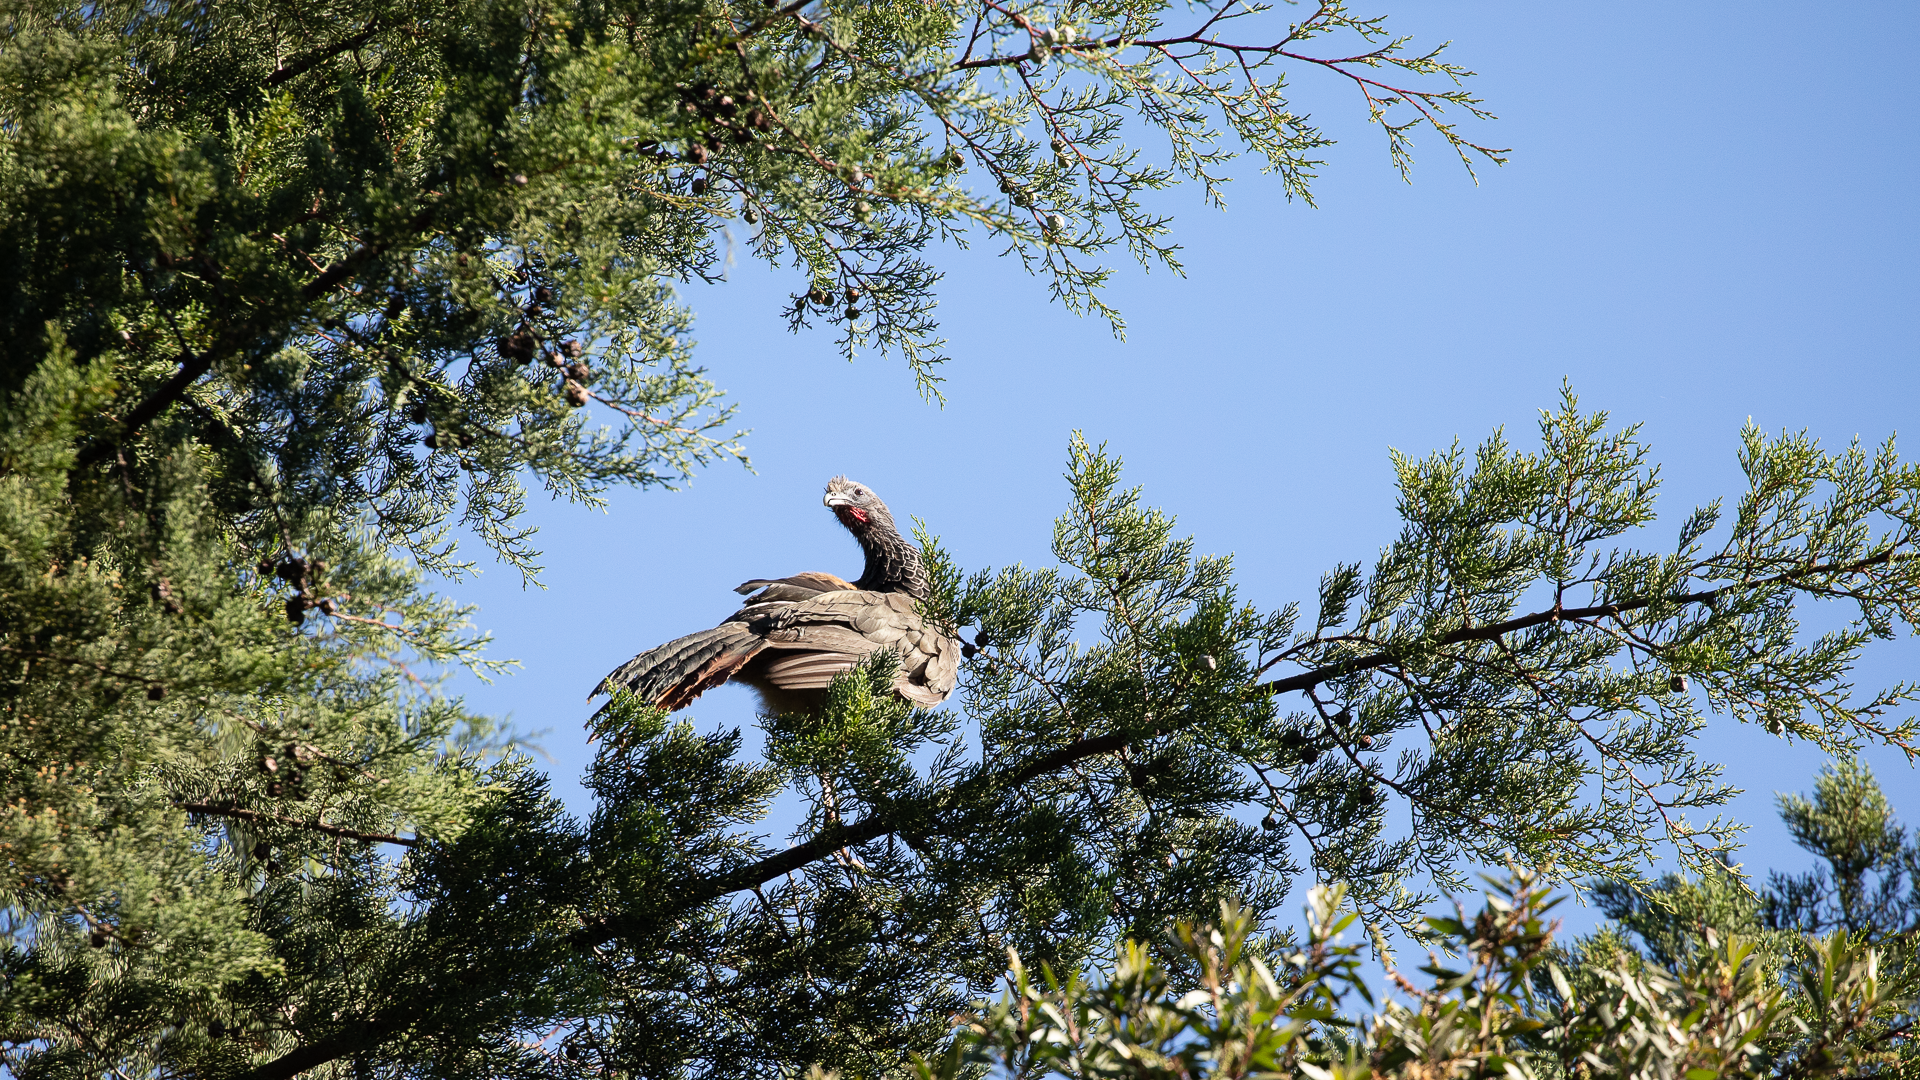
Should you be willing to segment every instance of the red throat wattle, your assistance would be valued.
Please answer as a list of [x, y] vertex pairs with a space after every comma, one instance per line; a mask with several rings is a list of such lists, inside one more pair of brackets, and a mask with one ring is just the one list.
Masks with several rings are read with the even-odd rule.
[[868, 515], [865, 510], [857, 507], [842, 505], [835, 508], [841, 519], [849, 524], [856, 524], [864, 526], [868, 523]]

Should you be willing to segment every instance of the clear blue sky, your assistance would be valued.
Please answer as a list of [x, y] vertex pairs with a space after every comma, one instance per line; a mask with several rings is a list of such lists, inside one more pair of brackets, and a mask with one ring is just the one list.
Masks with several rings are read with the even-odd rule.
[[[966, 567], [1045, 562], [1069, 431], [1081, 429], [1127, 458], [1129, 476], [1209, 551], [1234, 553], [1243, 595], [1267, 608], [1312, 598], [1319, 575], [1339, 560], [1368, 560], [1397, 532], [1388, 448], [1419, 454], [1505, 426], [1524, 446], [1565, 377], [1588, 405], [1643, 424], [1666, 478], [1653, 543], [1667, 544], [1692, 505], [1740, 491], [1735, 435], [1749, 418], [1768, 430], [1805, 428], [1831, 446], [1920, 428], [1920, 278], [1915, 252], [1920, 130], [1920, 4], [1450, 4], [1379, 0], [1417, 44], [1449, 39], [1499, 120], [1474, 134], [1515, 153], [1475, 186], [1428, 134], [1411, 187], [1401, 182], [1347, 87], [1307, 71], [1295, 77], [1300, 97], [1342, 142], [1328, 154], [1316, 210], [1290, 202], [1248, 162], [1234, 169], [1225, 213], [1205, 209], [1191, 190], [1171, 198], [1188, 275], [1123, 271], [1110, 295], [1131, 323], [1127, 342], [1046, 302], [1046, 288], [985, 244], [935, 255], [947, 273], [939, 312], [951, 342], [946, 409], [921, 403], [902, 364], [879, 356], [844, 362], [826, 332], [789, 336], [777, 311], [798, 278], [740, 262], [724, 286], [689, 286], [700, 358], [740, 404], [756, 472], [719, 467], [680, 493], [617, 492], [608, 513], [536, 505], [548, 567], [541, 592], [499, 566], [454, 590], [523, 670], [488, 687], [462, 682], [472, 705], [541, 735], [558, 791], [583, 813], [585, 692], [609, 669], [642, 649], [724, 618], [739, 580], [817, 568], [853, 576], [859, 553], [819, 504], [821, 484], [841, 472], [874, 486], [900, 514], [924, 517]], [[1732, 812], [1753, 826], [1745, 860], [1752, 868], [1804, 866], [1773, 817], [1774, 793], [1809, 789], [1818, 753], [1727, 722], [1709, 729], [1704, 748], [1744, 791]], [[1869, 755], [1902, 817], [1920, 825], [1920, 782], [1897, 754]], [[1862, 682], [1920, 677], [1920, 643], [1908, 638], [1876, 652]], [[751, 696], [728, 687], [695, 704], [700, 724], [753, 727]]]

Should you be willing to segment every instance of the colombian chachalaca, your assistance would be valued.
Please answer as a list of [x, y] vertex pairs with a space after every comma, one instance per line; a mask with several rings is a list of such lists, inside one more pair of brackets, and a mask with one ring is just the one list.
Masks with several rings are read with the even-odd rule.
[[720, 625], [655, 647], [616, 668], [594, 688], [588, 699], [625, 687], [649, 704], [667, 710], [680, 709], [706, 690], [728, 681], [742, 682], [759, 690], [768, 709], [781, 713], [816, 707], [835, 675], [852, 669], [876, 651], [890, 648], [901, 657], [893, 682], [894, 691], [911, 703], [929, 708], [943, 701], [955, 686], [960, 643], [922, 620], [914, 605], [929, 593], [930, 584], [917, 547], [901, 535], [884, 503], [866, 486], [839, 476], [827, 485], [824, 501], [863, 548], [865, 571], [854, 583], [825, 572], [806, 572], [779, 579], [753, 579], [734, 589], [749, 596], [742, 608]]

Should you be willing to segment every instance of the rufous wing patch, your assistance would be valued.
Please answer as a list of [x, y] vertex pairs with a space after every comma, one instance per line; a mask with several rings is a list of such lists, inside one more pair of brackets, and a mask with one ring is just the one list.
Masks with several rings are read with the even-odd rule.
[[852, 584], [832, 574], [823, 572], [805, 572], [779, 579], [752, 579], [736, 587], [734, 591], [743, 595], [759, 592], [750, 599], [749, 603], [785, 602], [796, 603], [807, 601], [826, 593], [854, 590]]
[[727, 681], [743, 667], [760, 649], [756, 647], [728, 651], [716, 656], [663, 693], [656, 702], [657, 707], [674, 712], [690, 703], [702, 693]]

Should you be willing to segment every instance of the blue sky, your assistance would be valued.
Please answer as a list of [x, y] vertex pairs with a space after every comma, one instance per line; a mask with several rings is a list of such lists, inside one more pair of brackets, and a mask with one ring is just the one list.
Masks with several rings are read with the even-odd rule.
[[[523, 670], [488, 687], [461, 683], [472, 705], [540, 735], [559, 792], [583, 812], [585, 692], [609, 669], [642, 649], [724, 618], [739, 580], [815, 569], [855, 574], [859, 553], [818, 503], [823, 482], [841, 472], [874, 486], [899, 514], [923, 517], [966, 567], [1045, 563], [1069, 432], [1080, 429], [1121, 455], [1149, 501], [1174, 513], [1202, 551], [1234, 553], [1242, 595], [1266, 608], [1312, 598], [1319, 575], [1340, 560], [1370, 560], [1397, 532], [1388, 448], [1418, 455], [1504, 427], [1523, 447], [1565, 378], [1589, 407], [1641, 424], [1663, 469], [1662, 519], [1646, 542], [1666, 545], [1693, 505], [1742, 490], [1735, 455], [1741, 425], [1809, 431], [1830, 446], [1883, 440], [1920, 418], [1920, 272], [1915, 257], [1920, 73], [1907, 50], [1920, 33], [1920, 5], [1381, 3], [1418, 45], [1448, 39], [1498, 120], [1473, 135], [1515, 151], [1507, 167], [1481, 169], [1478, 187], [1427, 134], [1411, 186], [1399, 180], [1350, 88], [1310, 71], [1295, 76], [1298, 98], [1342, 143], [1328, 153], [1315, 209], [1291, 202], [1248, 161], [1233, 168], [1226, 212], [1206, 209], [1191, 189], [1170, 197], [1187, 276], [1125, 268], [1109, 294], [1130, 322], [1127, 341], [1062, 310], [991, 243], [939, 251], [941, 318], [951, 346], [945, 409], [922, 403], [903, 364], [885, 357], [840, 358], [828, 332], [788, 335], [778, 311], [799, 278], [738, 262], [726, 284], [683, 289], [697, 316], [698, 357], [740, 404], [755, 472], [720, 466], [680, 493], [618, 492], [606, 513], [536, 504], [548, 568], [542, 592], [501, 566], [453, 589]], [[1744, 791], [1732, 813], [1750, 824], [1748, 866], [1802, 867], [1773, 814], [1775, 792], [1809, 790], [1819, 753], [1725, 722], [1702, 744]], [[1896, 753], [1868, 755], [1903, 818], [1920, 825], [1920, 782]], [[1875, 651], [1861, 682], [1920, 677], [1920, 643], [1908, 638]], [[753, 726], [749, 693], [725, 687], [693, 707], [701, 725]]]

